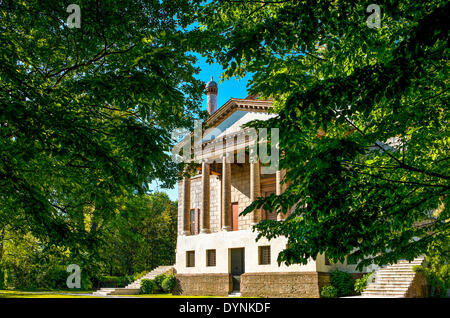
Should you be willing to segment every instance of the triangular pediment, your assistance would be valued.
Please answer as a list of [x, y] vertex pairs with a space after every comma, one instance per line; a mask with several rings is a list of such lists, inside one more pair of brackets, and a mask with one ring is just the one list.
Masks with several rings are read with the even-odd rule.
[[259, 100], [254, 98], [238, 99], [232, 98], [206, 120], [207, 129], [203, 136], [203, 142], [209, 141], [218, 138], [222, 138], [226, 135], [234, 134], [242, 130], [242, 125], [254, 120], [266, 120], [277, 115], [268, 113], [272, 106], [272, 100]]

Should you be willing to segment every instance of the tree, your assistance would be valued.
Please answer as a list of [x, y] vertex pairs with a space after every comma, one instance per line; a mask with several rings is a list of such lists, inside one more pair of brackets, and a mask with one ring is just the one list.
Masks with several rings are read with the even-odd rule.
[[28, 289], [40, 288], [63, 289], [67, 288], [66, 281], [69, 274], [66, 269], [69, 264], [78, 264], [81, 270], [82, 288], [88, 289], [104, 275], [117, 275], [122, 276], [150, 270], [160, 265], [166, 265], [173, 264], [175, 260], [177, 213], [177, 203], [170, 200], [166, 194], [159, 193], [135, 195], [127, 198], [121, 202], [120, 211], [105, 224], [99, 234], [97, 249], [91, 250], [81, 247], [77, 249], [70, 249], [64, 246], [57, 246], [39, 240], [29, 232], [15, 231], [10, 227], [0, 232], [0, 288], [9, 287]]
[[404, 258], [409, 260], [426, 251], [428, 246], [449, 236], [449, 174], [448, 50], [448, 26], [446, 22], [450, 6], [447, 1], [430, 1], [425, 4], [414, 1], [387, 1], [380, 5], [381, 23], [378, 28], [366, 20], [373, 18], [366, 11], [371, 1], [243, 1], [213, 1], [197, 9], [200, 28], [196, 31], [210, 41], [209, 58], [217, 60], [226, 70], [223, 77], [240, 76], [250, 73], [254, 75], [249, 87], [250, 93], [273, 98], [276, 117], [265, 122], [253, 122], [253, 127], [280, 127], [280, 168], [287, 170], [283, 181], [288, 187], [282, 195], [258, 199], [242, 213], [248, 213], [259, 207], [285, 214], [292, 212], [284, 222], [264, 221], [255, 227], [259, 234], [270, 239], [279, 236], [288, 237], [288, 247], [278, 257], [279, 262], [304, 263], [324, 252], [333, 262], [342, 261], [347, 257], [352, 262], [359, 261], [359, 268], [372, 263], [385, 264]]
[[171, 201], [165, 193], [159, 193], [138, 195], [128, 198], [120, 212], [106, 227], [103, 239], [105, 243], [99, 252], [103, 263], [107, 266], [102, 271], [111, 275], [129, 275], [137, 272], [148, 271], [160, 265], [174, 264], [177, 232], [176, 228], [177, 220], [177, 203]]
[[101, 257], [106, 265], [103, 272], [109, 272], [110, 275], [129, 275], [137, 272], [148, 271], [160, 265], [169, 265], [174, 263], [177, 233], [176, 227], [178, 211], [176, 202], [172, 202], [165, 193], [158, 192], [153, 194], [138, 195], [128, 198], [120, 212], [106, 227], [103, 239], [105, 245], [100, 251]]
[[145, 192], [149, 183], [155, 179], [160, 179], [164, 187], [173, 186], [179, 168], [170, 158], [171, 141], [170, 132], [176, 127], [190, 126], [194, 117], [203, 116], [199, 108], [203, 86], [202, 82], [193, 77], [199, 70], [194, 66], [195, 58], [189, 54], [189, 32], [183, 32], [190, 21], [191, 4], [188, 0], [166, 1], [78, 1], [81, 14], [81, 28], [69, 28], [66, 21], [70, 14], [66, 10], [71, 1], [32, 0], [19, 2], [6, 0], [0, 3], [1, 24], [0, 29], [0, 106], [0, 230], [8, 225], [24, 231], [30, 230], [40, 240], [82, 249], [95, 245], [97, 234], [104, 221], [113, 216], [122, 197], [133, 192]]

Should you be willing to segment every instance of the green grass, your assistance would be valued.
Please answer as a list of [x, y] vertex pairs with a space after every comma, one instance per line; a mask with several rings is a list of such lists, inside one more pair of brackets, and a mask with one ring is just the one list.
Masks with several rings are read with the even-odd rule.
[[[39, 291], [32, 291], [10, 290], [0, 290], [0, 298], [106, 298], [104, 297], [82, 295], [85, 294], [91, 294], [93, 291], [73, 291], [69, 290]], [[142, 294], [140, 295], [114, 295], [117, 296], [125, 297], [148, 298], [221, 298], [218, 296], [184, 296], [168, 294]], [[82, 294], [80, 295], [72, 295], [74, 294]]]
[[91, 293], [91, 291], [31, 291], [9, 290], [0, 290], [0, 298], [91, 298], [94, 296], [78, 295], [70, 295], [73, 294], [78, 294]]
[[118, 296], [130, 297], [145, 298], [220, 298], [220, 296], [184, 296], [180, 295], [164, 294], [141, 294], [137, 295], [115, 295]]

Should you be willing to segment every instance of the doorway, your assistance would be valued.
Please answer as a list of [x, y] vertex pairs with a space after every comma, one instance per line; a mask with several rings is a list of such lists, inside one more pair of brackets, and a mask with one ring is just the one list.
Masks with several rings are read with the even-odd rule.
[[233, 248], [231, 249], [230, 250], [230, 270], [232, 278], [233, 287], [233, 291], [240, 291], [240, 277], [245, 271], [245, 255], [244, 248]]
[[237, 231], [239, 228], [238, 219], [239, 221], [239, 209], [238, 202], [233, 202], [231, 206], [232, 216], [232, 231]]

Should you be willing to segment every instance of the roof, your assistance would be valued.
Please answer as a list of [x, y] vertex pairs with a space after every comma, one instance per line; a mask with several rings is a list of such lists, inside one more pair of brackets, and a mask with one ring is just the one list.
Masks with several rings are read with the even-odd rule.
[[[273, 100], [261, 100], [255, 99], [252, 95], [253, 99], [243, 99], [231, 98], [215, 112], [207, 118], [203, 125], [207, 128], [202, 135], [202, 145], [219, 142], [226, 136], [245, 134], [246, 130], [242, 128], [242, 125], [253, 120], [266, 120], [272, 117], [276, 116], [276, 114], [269, 114], [268, 111], [272, 108]], [[176, 144], [180, 146], [185, 142], [185, 138]], [[193, 132], [191, 132], [191, 136], [193, 136]]]
[[272, 108], [273, 100], [243, 99], [231, 98], [215, 112], [207, 118], [206, 123], [209, 127], [215, 127], [228, 117], [234, 112], [238, 110], [248, 111], [255, 112], [262, 112], [266, 113]]

